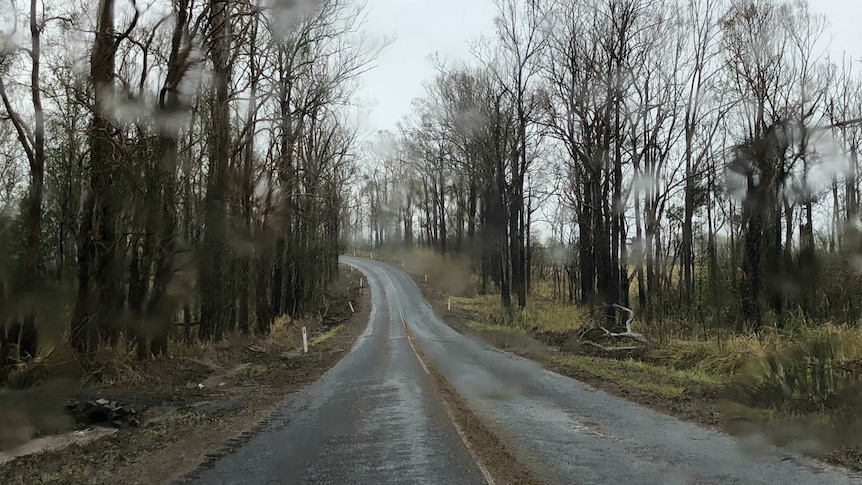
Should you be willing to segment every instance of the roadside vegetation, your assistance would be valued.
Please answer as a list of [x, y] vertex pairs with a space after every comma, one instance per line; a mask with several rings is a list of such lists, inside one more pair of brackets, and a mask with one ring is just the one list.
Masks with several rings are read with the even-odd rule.
[[[499, 0], [492, 34], [474, 47], [475, 59], [465, 63], [436, 62], [437, 72], [397, 132], [379, 136], [378, 163], [367, 168], [361, 194], [366, 204], [353, 244], [388, 250], [410, 270], [410, 254], [425, 267], [419, 277], [446, 295], [469, 323], [464, 330], [484, 333], [515, 349], [529, 345], [528, 353], [564, 371], [677, 413], [682, 403], [704, 422], [743, 422], [752, 414], [768, 420], [799, 419], [797, 430], [819, 422], [822, 434], [799, 433], [799, 440], [817, 440], [854, 426], [861, 414], [862, 228], [860, 221], [860, 141], [862, 137], [862, 77], [852, 65], [853, 54], [831, 55], [829, 22], [810, 1], [695, 0], [687, 1], [596, 0], [535, 2]], [[544, 357], [519, 331], [550, 349]]]
[[535, 280], [528, 306], [516, 312], [508, 311], [496, 295], [478, 293], [475, 275], [468, 275], [460, 293], [451, 293], [447, 278], [439, 279], [441, 269], [460, 264], [458, 257], [444, 257], [429, 250], [389, 247], [374, 256], [408, 270], [446, 321], [459, 331], [482, 338], [499, 347], [536, 360], [551, 369], [654, 408], [707, 425], [717, 426], [734, 433], [764, 432], [777, 443], [792, 446], [808, 446], [799, 450], [862, 470], [861, 444], [854, 430], [862, 429], [862, 332], [855, 324], [836, 325], [828, 322], [790, 321], [782, 328], [772, 325], [757, 333], [736, 334], [733, 327], [703, 332], [704, 326], [666, 320], [663, 326], [653, 325], [638, 311], [632, 329], [647, 336], [648, 342], [634, 350], [608, 352], [584, 343], [585, 329], [591, 328], [597, 315], [591, 309], [554, 298], [551, 281]]
[[[336, 330], [352, 315], [338, 264], [361, 143], [357, 126], [348, 121], [358, 77], [369, 68], [388, 39], [372, 39], [363, 32], [366, 4], [349, 0], [320, 0], [298, 7], [277, 2], [161, 0], [146, 3], [124, 0], [70, 3], [45, 0], [13, 0], [0, 9], [0, 456], [33, 439], [88, 426], [122, 424], [78, 422], [65, 408], [68, 400], [110, 415], [188, 405], [207, 399], [223, 400], [208, 380], [224, 375], [230, 389], [268, 384], [269, 375], [282, 379], [270, 398], [312, 376], [290, 369], [300, 345], [299, 327], [306, 327], [320, 365], [330, 365], [330, 345], [352, 336]], [[35, 483], [39, 475], [23, 475], [5, 483]], [[85, 478], [58, 475], [65, 483], [90, 483]], [[111, 457], [130, 451], [103, 444]], [[133, 421], [146, 427], [151, 415]]]

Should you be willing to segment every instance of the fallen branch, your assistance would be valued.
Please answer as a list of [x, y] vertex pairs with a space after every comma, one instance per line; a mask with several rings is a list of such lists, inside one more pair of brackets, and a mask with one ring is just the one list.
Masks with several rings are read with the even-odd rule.
[[599, 349], [606, 352], [625, 351], [632, 351], [639, 350], [643, 348], [643, 346], [636, 346], [614, 347], [606, 347], [594, 342], [590, 341], [583, 341], [582, 344], [591, 346]]
[[252, 353], [260, 355], [260, 354], [267, 355], [268, 355], [268, 352], [262, 349], [246, 345], [244, 348]]
[[[600, 324], [597, 318], [593, 323], [580, 331], [577, 340], [581, 345], [593, 347], [607, 353], [616, 352], [626, 352], [642, 350], [648, 345], [648, 340], [645, 335], [633, 331], [632, 324], [635, 316], [633, 310], [621, 305], [616, 304], [612, 305], [604, 305], [605, 309], [611, 307], [627, 312], [628, 316], [625, 322], [625, 332], [612, 332]], [[595, 341], [604, 338], [609, 338], [616, 339], [620, 338], [631, 339], [643, 345], [631, 345], [615, 347], [603, 345]], [[607, 318], [603, 314], [600, 318]], [[587, 336], [592, 332], [592, 337]]]
[[332, 316], [324, 318], [320, 323], [325, 326], [331, 326], [341, 324], [349, 319], [349, 315], [339, 317], [337, 316]]
[[646, 337], [642, 334], [633, 331], [631, 325], [634, 318], [634, 312], [629, 308], [617, 304], [613, 304], [612, 307], [622, 310], [630, 314], [625, 323], [626, 330], [625, 332], [617, 333], [611, 332], [604, 327], [599, 327], [607, 336], [617, 338], [629, 338], [643, 343], [647, 343]]
[[191, 322], [175, 322], [174, 321], [173, 326], [179, 326], [183, 327], [188, 326], [195, 326], [200, 325], [200, 321], [193, 321]]

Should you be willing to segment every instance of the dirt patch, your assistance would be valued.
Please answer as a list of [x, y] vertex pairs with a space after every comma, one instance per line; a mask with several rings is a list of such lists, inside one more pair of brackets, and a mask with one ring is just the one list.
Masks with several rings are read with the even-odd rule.
[[[370, 296], [358, 294], [360, 273], [344, 270], [331, 291], [333, 300], [351, 298], [356, 312], [341, 323], [342, 329], [336, 332], [316, 321], [282, 323], [271, 336], [238, 338], [209, 348], [181, 350], [171, 358], [122, 364], [128, 368], [104, 370], [101, 376], [91, 376], [87, 386], [67, 395], [88, 399], [98, 396], [143, 410], [143, 421], [140, 427], [116, 432], [107, 437], [84, 444], [74, 444], [60, 451], [50, 451], [18, 458], [0, 466], [0, 484], [70, 483], [106, 483], [149, 484], [176, 480], [195, 469], [202, 463], [244, 442], [284, 401], [288, 395], [315, 381], [346, 354], [366, 327], [370, 311]], [[329, 334], [304, 354], [298, 351], [301, 340], [299, 327], [308, 326], [310, 340]]]
[[[495, 433], [488, 428], [482, 420], [475, 415], [464, 400], [424, 354], [421, 347], [416, 345], [415, 350], [428, 369], [434, 383], [435, 388], [443, 400], [449, 414], [462, 438], [466, 441], [468, 448], [476, 460], [487, 481], [495, 484], [530, 485], [542, 483], [532, 477], [528, 471], [518, 462]], [[413, 341], [409, 328], [405, 327], [408, 337]]]

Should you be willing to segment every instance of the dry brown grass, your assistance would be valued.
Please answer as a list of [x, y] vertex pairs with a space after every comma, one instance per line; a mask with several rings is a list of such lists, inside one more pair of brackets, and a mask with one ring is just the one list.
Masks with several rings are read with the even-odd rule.
[[[862, 393], [862, 330], [854, 326], [812, 325], [801, 321], [790, 330], [779, 331], [772, 325], [757, 334], [738, 334], [722, 329], [714, 329], [706, 334], [697, 322], [668, 319], [648, 325], [636, 319], [634, 329], [647, 334], [661, 332], [663, 339], [656, 339], [642, 358], [646, 363], [596, 357], [578, 360], [579, 364], [589, 363], [590, 372], [601, 374], [602, 369], [630, 370], [648, 364], [651, 375], [667, 374], [683, 380], [698, 380], [740, 388], [746, 392], [736, 394], [749, 404], [764, 408], [780, 408], [794, 412], [824, 412], [847, 404], [846, 395]], [[445, 294], [452, 295], [452, 304], [472, 315], [468, 327], [488, 333], [520, 335], [524, 332], [537, 336], [565, 336], [577, 331], [590, 321], [590, 312], [585, 308], [554, 301], [552, 284], [542, 281], [534, 281], [527, 308], [508, 311], [502, 306], [499, 295], [476, 295], [476, 276], [471, 274], [469, 262], [453, 257], [444, 257], [427, 249], [378, 253], [375, 257], [403, 267], [406, 271], [423, 278], [427, 274], [429, 283]]]
[[357, 256], [369, 257], [387, 262], [423, 279], [427, 277], [428, 282], [445, 293], [460, 296], [472, 296], [477, 293], [478, 279], [472, 272], [469, 258], [457, 255], [442, 255], [431, 250], [423, 248], [391, 248], [380, 252], [356, 251]]

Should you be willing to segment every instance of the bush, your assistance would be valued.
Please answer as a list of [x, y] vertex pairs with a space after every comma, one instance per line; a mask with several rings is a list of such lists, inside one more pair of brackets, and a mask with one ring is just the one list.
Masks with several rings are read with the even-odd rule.
[[781, 341], [767, 350], [762, 357], [751, 360], [744, 373], [737, 377], [732, 388], [733, 396], [743, 404], [792, 412], [848, 411], [854, 413], [860, 406], [859, 394], [862, 389], [862, 332], [854, 328], [825, 325], [819, 327], [806, 329]]
[[764, 356], [767, 350], [780, 344], [780, 337], [774, 333], [765, 333], [760, 336], [748, 335], [719, 336], [708, 341], [670, 340], [661, 346], [652, 349], [646, 354], [646, 359], [658, 363], [671, 366], [676, 369], [695, 369], [725, 378], [729, 378], [743, 371], [751, 360]]

